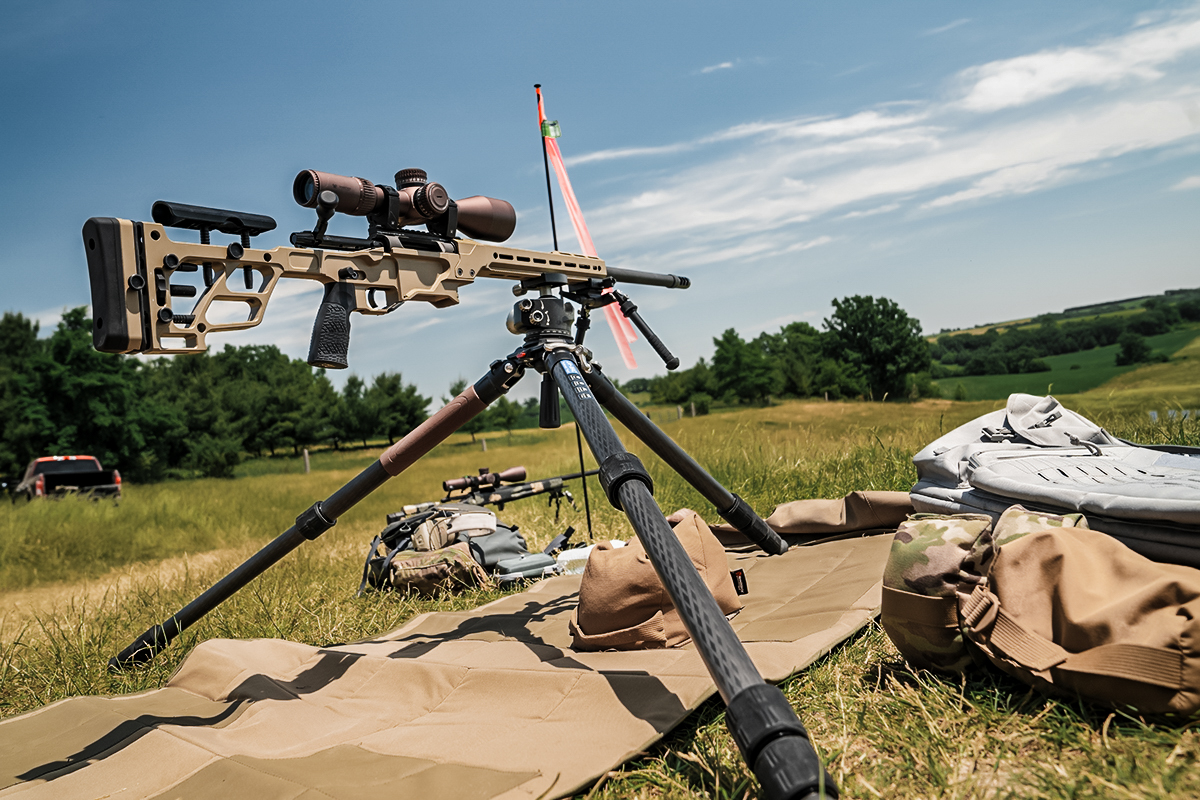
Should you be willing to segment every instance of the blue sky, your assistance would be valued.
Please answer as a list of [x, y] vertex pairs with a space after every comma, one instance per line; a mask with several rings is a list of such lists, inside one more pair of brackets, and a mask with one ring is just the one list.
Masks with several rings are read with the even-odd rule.
[[[985, 4], [950, 3], [352, 3], [158, 4], [48, 2], [0, 7], [0, 153], [0, 267], [4, 307], [52, 325], [63, 309], [90, 301], [79, 229], [90, 215], [147, 219], [153, 200], [166, 199], [271, 214], [280, 224], [258, 246], [286, 245], [288, 231], [311, 228], [313, 213], [292, 203], [289, 184], [299, 169], [312, 168], [386, 181], [400, 167], [422, 166], [454, 196], [487, 194], [508, 199], [519, 211], [515, 246], [551, 249], [533, 85], [540, 82], [597, 249], [613, 265], [687, 274], [695, 283], [687, 292], [631, 287], [644, 315], [687, 366], [712, 352], [711, 338], [730, 326], [750, 337], [798, 319], [820, 326], [833, 298], [863, 293], [893, 298], [931, 332], [1200, 283], [1200, 5], [1078, 2]], [[395, 369], [436, 397], [459, 375], [472, 380], [517, 343], [502, 324], [513, 296], [504, 282], [479, 282], [453, 310], [407, 305], [385, 317], [355, 318], [350, 368], [362, 376]], [[320, 287], [297, 281], [275, 293], [262, 326], [220, 341], [277, 344], [292, 356], [304, 357]], [[589, 343], [611, 374], [623, 378], [664, 371], [644, 342], [634, 344], [639, 371], [624, 370], [608, 332], [596, 326]], [[361, 220], [339, 217], [332, 231], [360, 236]], [[578, 248], [560, 213], [562, 248]]]

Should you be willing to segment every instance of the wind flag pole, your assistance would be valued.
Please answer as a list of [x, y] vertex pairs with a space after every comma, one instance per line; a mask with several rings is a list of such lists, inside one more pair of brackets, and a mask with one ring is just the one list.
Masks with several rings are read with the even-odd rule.
[[552, 192], [546, 140], [547, 133], [542, 100], [540, 90], [540, 84], [534, 84], [538, 96], [539, 122], [542, 132], [542, 144], [546, 181], [554, 250], [559, 251], [556, 229]]
[[[570, 216], [571, 221], [584, 255], [598, 257], [580, 207], [571, 186], [562, 156], [556, 140], [562, 134], [558, 122], [546, 119], [540, 84], [535, 84], [538, 104], [539, 123], [542, 137], [544, 158], [547, 162], [547, 186], [550, 193], [549, 164], [553, 164], [558, 183]], [[612, 331], [625, 366], [630, 369], [636, 369], [637, 365], [629, 345], [638, 338], [629, 320], [612, 304], [603, 307], [609, 326]], [[556, 233], [554, 227], [553, 205], [551, 199], [551, 219], [556, 251], [558, 249]]]

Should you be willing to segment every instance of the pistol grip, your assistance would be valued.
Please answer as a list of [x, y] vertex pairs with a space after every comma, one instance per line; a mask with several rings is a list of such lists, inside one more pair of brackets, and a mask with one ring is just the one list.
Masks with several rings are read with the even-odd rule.
[[326, 284], [323, 299], [314, 323], [307, 362], [310, 366], [338, 369], [348, 368], [347, 356], [350, 338], [350, 312], [356, 308], [354, 287], [347, 283], [340, 282]]

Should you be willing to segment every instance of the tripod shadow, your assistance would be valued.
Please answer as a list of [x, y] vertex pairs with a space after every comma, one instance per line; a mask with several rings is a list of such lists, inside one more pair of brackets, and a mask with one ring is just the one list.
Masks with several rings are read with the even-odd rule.
[[[386, 657], [394, 659], [419, 659], [444, 644], [466, 640], [515, 641], [525, 645], [543, 663], [556, 669], [585, 671], [603, 677], [614, 696], [630, 715], [651, 725], [658, 734], [666, 733], [688, 713], [678, 697], [656, 676], [644, 670], [600, 669], [576, 660], [572, 650], [549, 641], [535, 629], [558, 618], [565, 630], [567, 613], [577, 605], [577, 595], [573, 593], [543, 601], [528, 601], [521, 608], [505, 613], [465, 617], [449, 630], [427, 633], [417, 631], [388, 643], [396, 646]], [[281, 680], [260, 672], [245, 679], [227, 694], [228, 706], [212, 716], [184, 715], [176, 716], [145, 714], [121, 723], [70, 755], [30, 768], [15, 776], [22, 781], [58, 779], [96, 760], [114, 755], [160, 726], [214, 727], [232, 720], [252, 703], [265, 700], [290, 701], [317, 692], [343, 678], [363, 654], [323, 649], [316, 660], [291, 679]]]
[[499, 639], [518, 642], [526, 646], [541, 662], [557, 669], [586, 671], [603, 677], [616, 698], [631, 715], [649, 724], [660, 734], [670, 730], [688, 711], [672, 691], [656, 676], [644, 670], [612, 669], [596, 669], [573, 658], [574, 651], [549, 642], [530, 626], [560, 617], [564, 629], [566, 613], [577, 606], [577, 592], [545, 602], [528, 601], [520, 611], [467, 617], [451, 629], [438, 633], [415, 632], [405, 637], [394, 640], [400, 647], [388, 656], [395, 659], [417, 659], [433, 652], [440, 646], [452, 642], [470, 640], [495, 641]]
[[245, 704], [241, 701], [235, 701], [214, 716], [174, 716], [142, 715], [119, 724], [107, 733], [64, 758], [39, 765], [15, 776], [24, 782], [38, 779], [53, 780], [86, 766], [93, 761], [109, 755], [131, 745], [158, 727], [164, 725], [195, 727], [218, 725], [235, 717]]

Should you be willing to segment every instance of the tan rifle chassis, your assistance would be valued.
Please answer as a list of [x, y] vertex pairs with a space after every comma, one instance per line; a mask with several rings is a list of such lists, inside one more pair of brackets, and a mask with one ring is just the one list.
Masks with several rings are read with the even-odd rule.
[[[94, 218], [85, 228], [84, 237], [91, 269], [97, 348], [110, 352], [173, 354], [205, 352], [207, 334], [247, 329], [260, 324], [271, 295], [281, 278], [296, 278], [349, 285], [354, 293], [356, 312], [374, 315], [386, 314], [404, 302], [427, 302], [439, 308], [459, 304], [458, 289], [478, 278], [524, 279], [551, 272], [565, 274], [571, 284], [608, 275], [604, 260], [569, 253], [528, 251], [465, 239], [455, 240], [457, 252], [378, 248], [350, 252], [289, 247], [266, 250], [243, 247], [238, 258], [231, 257], [231, 246], [173, 241], [159, 223]], [[210, 286], [202, 289], [192, 308], [183, 312], [176, 303], [182, 298], [171, 295], [172, 278], [186, 265], [209, 266], [215, 278]], [[107, 343], [100, 341], [100, 330], [120, 328], [118, 321], [100, 319], [104, 304], [114, 313], [123, 313], [127, 337], [109, 336]], [[242, 281], [242, 271], [248, 268], [254, 271], [252, 288], [243, 290], [229, 284]], [[244, 320], [227, 321], [229, 304], [241, 304], [247, 316]], [[111, 299], [107, 304], [99, 302], [98, 289]], [[223, 306], [218, 319], [210, 320], [209, 314]]]

